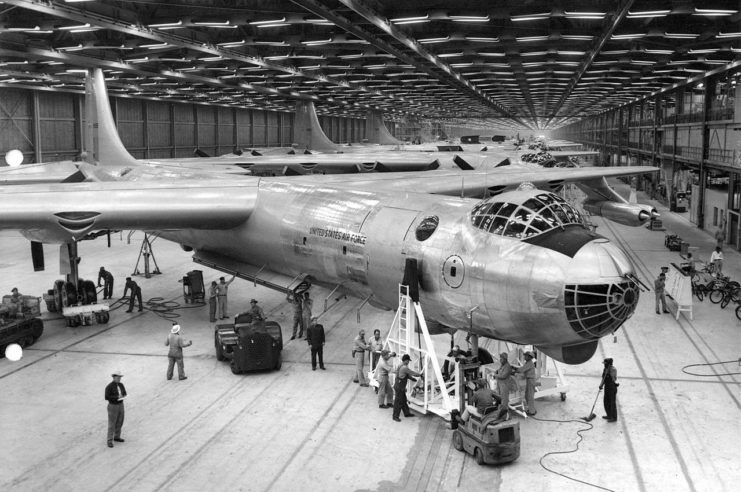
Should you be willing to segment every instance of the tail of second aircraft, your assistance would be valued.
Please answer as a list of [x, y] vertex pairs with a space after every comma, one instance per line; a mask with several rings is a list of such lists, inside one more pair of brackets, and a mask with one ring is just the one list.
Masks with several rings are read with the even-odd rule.
[[138, 165], [137, 161], [128, 151], [123, 144], [119, 136], [113, 116], [108, 96], [103, 73], [101, 69], [96, 69], [89, 72], [86, 83], [86, 95], [85, 104], [86, 110], [85, 133], [83, 140], [83, 152], [84, 160], [90, 164], [105, 168], [130, 168]]
[[321, 128], [313, 103], [309, 101], [304, 101], [298, 100], [296, 107], [293, 132], [294, 142], [301, 148], [324, 152], [337, 152], [340, 147], [329, 139]]
[[370, 143], [385, 145], [398, 145], [403, 144], [403, 142], [395, 138], [388, 130], [383, 121], [383, 113], [376, 110], [369, 110], [367, 114], [366, 123], [366, 137]]

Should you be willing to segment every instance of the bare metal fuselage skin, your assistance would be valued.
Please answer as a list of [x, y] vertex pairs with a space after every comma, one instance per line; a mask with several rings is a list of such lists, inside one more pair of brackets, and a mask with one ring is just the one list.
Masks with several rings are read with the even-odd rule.
[[[634, 272], [623, 252], [601, 237], [588, 241], [572, 256], [513, 238], [498, 236], [473, 227], [468, 214], [478, 200], [426, 195], [344, 190], [286, 182], [262, 181], [255, 207], [246, 223], [231, 230], [204, 230], [164, 231], [161, 236], [201, 251], [213, 252], [248, 264], [293, 276], [310, 274], [315, 284], [337, 285], [361, 298], [372, 295], [373, 305], [396, 309], [398, 302], [398, 285], [402, 279], [406, 258], [416, 258], [421, 266], [420, 299], [428, 324], [468, 330], [483, 336], [536, 345], [551, 353], [564, 345], [583, 344], [587, 341], [571, 327], [564, 309], [564, 286], [568, 284], [618, 283]], [[439, 227], [425, 240], [418, 240], [414, 231], [421, 221], [430, 216], [439, 217]]]

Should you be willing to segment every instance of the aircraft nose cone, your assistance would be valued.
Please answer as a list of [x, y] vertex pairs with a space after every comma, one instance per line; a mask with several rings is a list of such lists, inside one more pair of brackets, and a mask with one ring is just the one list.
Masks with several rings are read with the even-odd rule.
[[633, 268], [626, 254], [620, 249], [605, 239], [599, 239], [584, 245], [573, 258], [573, 268], [569, 273], [564, 289], [564, 301], [567, 318], [572, 328], [582, 338], [593, 340], [614, 331], [632, 315], [636, 308], [639, 296], [638, 287], [628, 276], [633, 274]]

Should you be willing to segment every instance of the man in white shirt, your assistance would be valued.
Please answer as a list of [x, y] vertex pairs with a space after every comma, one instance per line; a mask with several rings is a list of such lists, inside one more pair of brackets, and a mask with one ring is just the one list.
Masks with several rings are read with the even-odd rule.
[[714, 252], [711, 254], [710, 261], [714, 266], [714, 270], [718, 275], [722, 275], [722, 269], [724, 257], [722, 251], [720, 247], [716, 247]]

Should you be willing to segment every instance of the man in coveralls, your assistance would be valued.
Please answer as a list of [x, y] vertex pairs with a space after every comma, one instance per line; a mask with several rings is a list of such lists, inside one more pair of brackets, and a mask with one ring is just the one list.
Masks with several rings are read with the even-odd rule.
[[616, 394], [619, 383], [616, 382], [617, 378], [617, 371], [613, 364], [613, 358], [606, 358], [603, 363], [604, 367], [602, 378], [602, 384], [598, 387], [605, 390], [603, 402], [606, 414], [603, 418], [610, 422], [617, 422]]
[[127, 277], [124, 292], [123, 297], [126, 297], [128, 291], [131, 290], [129, 302], [129, 308], [126, 312], [130, 313], [133, 310], [135, 299], [138, 300], [139, 309], [137, 310], [140, 312], [143, 310], [141, 289], [136, 282], [131, 279], [131, 277]]
[[400, 422], [399, 414], [403, 411], [405, 417], [414, 417], [408, 406], [406, 393], [408, 380], [414, 381], [421, 375], [408, 367], [411, 358], [409, 354], [402, 355], [402, 364], [399, 368], [394, 386], [393, 421]]
[[104, 269], [104, 267], [100, 267], [97, 284], [98, 287], [101, 287], [101, 280], [105, 281], [104, 282], [103, 287], [103, 299], [112, 299], [113, 286], [114, 282], [114, 278], [112, 274]]

